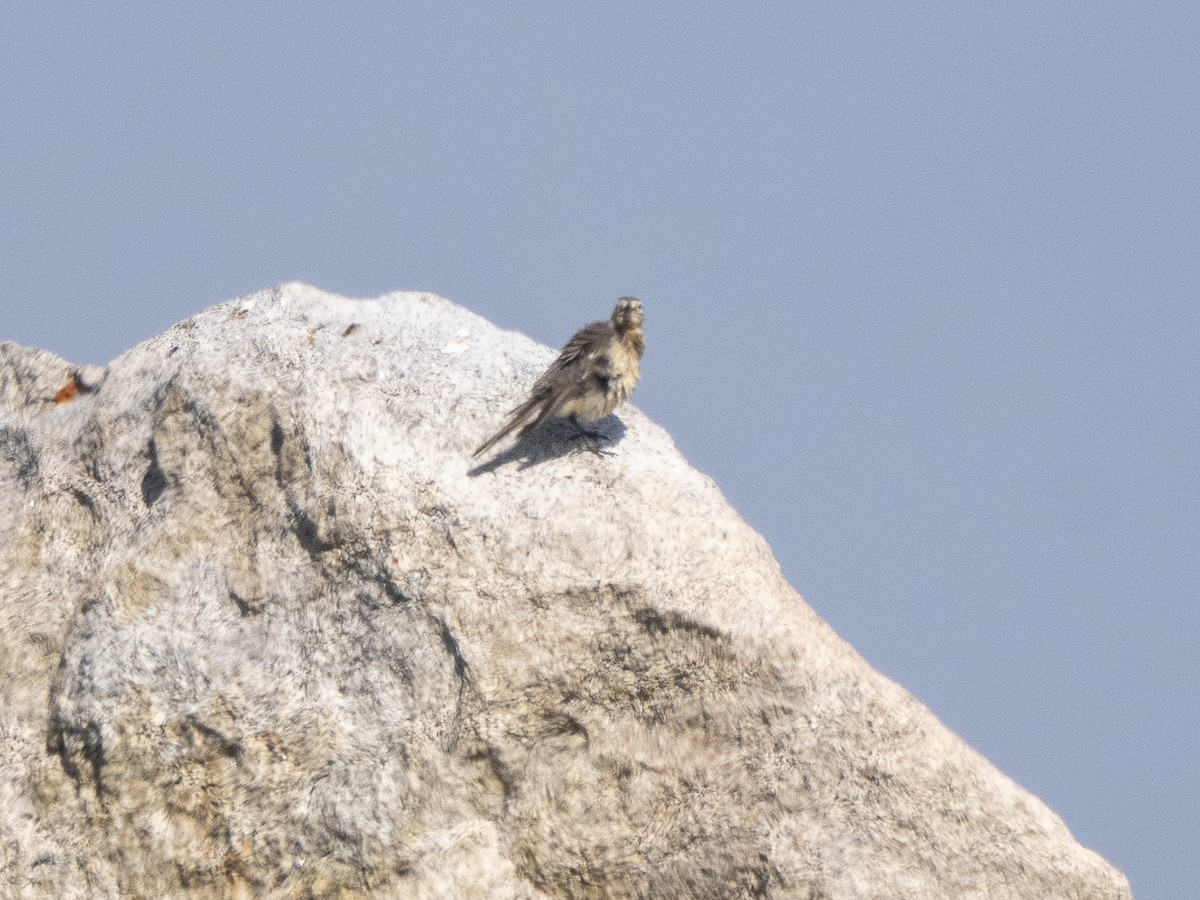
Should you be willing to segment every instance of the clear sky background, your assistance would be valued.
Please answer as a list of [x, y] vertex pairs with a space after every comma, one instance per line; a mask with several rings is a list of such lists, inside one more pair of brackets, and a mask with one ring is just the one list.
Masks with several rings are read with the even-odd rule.
[[402, 289], [433, 291], [554, 347], [626, 293], [644, 299], [648, 347], [637, 404], [672, 433], [680, 449], [770, 541], [791, 584], [877, 668], [906, 686], [967, 741], [1061, 814], [1077, 837], [1128, 873], [1138, 900], [1195, 896], [1200, 875], [1200, 289], [1200, 4], [1185, 2], [839, 2], [606, 4], [8, 3], [0, 31], [0, 336], [98, 364], [211, 304], [293, 279], [359, 298]]

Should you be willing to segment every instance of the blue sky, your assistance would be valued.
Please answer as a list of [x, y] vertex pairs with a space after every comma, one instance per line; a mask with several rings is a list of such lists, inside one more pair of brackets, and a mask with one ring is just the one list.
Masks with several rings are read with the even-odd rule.
[[1200, 709], [1200, 261], [1200, 8], [1193, 3], [1102, 3], [696, 3], [578, 8], [564, 4], [20, 4], [6, 11], [0, 46], [0, 337], [51, 349], [77, 362], [101, 362], [213, 303], [292, 279], [364, 298], [397, 289], [431, 290], [555, 347], [625, 293], [644, 299], [649, 344], [637, 400], [772, 545], [790, 582], [876, 667], [905, 685], [969, 742], [1058, 811], [1078, 838], [1126, 871], [1140, 900], [1190, 895], [1197, 884]]

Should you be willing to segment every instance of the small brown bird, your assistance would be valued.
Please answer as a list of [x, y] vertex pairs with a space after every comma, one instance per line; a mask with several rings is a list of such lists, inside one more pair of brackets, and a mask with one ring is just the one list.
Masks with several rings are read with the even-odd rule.
[[584, 429], [579, 420], [593, 422], [604, 418], [629, 397], [640, 378], [640, 359], [644, 351], [642, 303], [635, 297], [623, 297], [618, 300], [610, 320], [586, 325], [569, 340], [556, 359], [534, 384], [527, 400], [512, 410], [506, 424], [473, 453], [477, 457], [520, 426], [519, 439], [550, 418], [568, 418], [584, 435], [593, 440], [604, 435]]

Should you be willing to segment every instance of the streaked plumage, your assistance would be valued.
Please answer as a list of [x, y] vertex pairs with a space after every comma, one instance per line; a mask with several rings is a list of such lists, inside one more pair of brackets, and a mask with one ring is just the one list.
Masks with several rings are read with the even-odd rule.
[[[478, 456], [519, 427], [518, 439], [549, 419], [562, 417], [569, 418], [578, 426], [580, 421], [597, 421], [607, 416], [630, 396], [640, 377], [640, 359], [644, 350], [642, 302], [632, 297], [623, 297], [618, 300], [610, 320], [586, 325], [569, 340], [556, 359], [534, 384], [527, 400], [512, 410], [505, 425], [474, 452], [473, 456]], [[585, 435], [596, 436], [579, 426]]]

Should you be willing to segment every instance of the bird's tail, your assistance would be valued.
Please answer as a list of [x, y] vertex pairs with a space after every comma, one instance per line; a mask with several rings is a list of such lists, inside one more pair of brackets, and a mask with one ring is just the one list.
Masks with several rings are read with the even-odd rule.
[[[472, 454], [472, 458], [477, 457], [486, 451], [508, 435], [524, 422], [527, 417], [546, 399], [539, 395], [530, 398], [512, 411], [506, 424], [496, 433], [476, 449]], [[533, 426], [531, 425], [522, 430], [521, 434], [525, 434]], [[544, 417], [539, 416], [534, 425]]]

